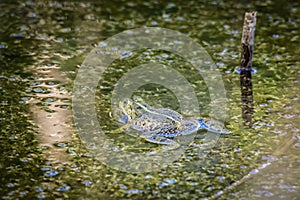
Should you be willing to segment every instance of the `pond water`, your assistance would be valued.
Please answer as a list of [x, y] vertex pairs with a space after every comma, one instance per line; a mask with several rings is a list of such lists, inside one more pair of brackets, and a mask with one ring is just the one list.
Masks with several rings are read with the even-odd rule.
[[[272, 0], [263, 2], [231, 1], [198, 1], [180, 2], [176, 1], [152, 2], [132, 0], [125, 1], [12, 1], [1, 3], [0, 50], [0, 124], [1, 128], [0, 193], [2, 199], [138, 199], [288, 199], [300, 199], [300, 123], [300, 88], [300, 51], [299, 47], [300, 23], [300, 2]], [[74, 118], [90, 115], [85, 113], [74, 114], [72, 107], [72, 99], [74, 83], [85, 59], [94, 48], [103, 46], [103, 41], [127, 30], [143, 27], [160, 27], [179, 32], [191, 38], [203, 47], [216, 65], [216, 70], [221, 76], [226, 93], [226, 106], [212, 100], [210, 87], [194, 66], [176, 53], [165, 50], [140, 49], [125, 53], [121, 58], [117, 59], [104, 71], [95, 91], [95, 101], [83, 103], [82, 107], [92, 107], [103, 130], [108, 139], [116, 144], [116, 151], [124, 150], [145, 155], [145, 159], [161, 149], [161, 145], [152, 144], [127, 134], [109, 134], [120, 125], [111, 114], [113, 91], [118, 82], [135, 67], [149, 63], [159, 63], [176, 71], [184, 77], [194, 91], [201, 116], [208, 117], [214, 108], [226, 109], [225, 126], [233, 132], [227, 135], [218, 136], [200, 131], [194, 136], [193, 141], [178, 158], [156, 170], [134, 173], [125, 170], [129, 167], [125, 165], [119, 171], [103, 163], [88, 147], [82, 139], [78, 126], [74, 125]], [[253, 60], [253, 66], [256, 71], [252, 76], [254, 100], [253, 124], [244, 127], [241, 110], [239, 76], [236, 70], [240, 60], [242, 26], [245, 12], [254, 10], [258, 11]], [[181, 112], [181, 105], [177, 98], [177, 94], [168, 87], [157, 84], [147, 84], [137, 88], [133, 95], [141, 96], [146, 102], [155, 107], [165, 107]], [[190, 110], [187, 115], [199, 114], [199, 111]], [[179, 80], [172, 76], [163, 78], [173, 79], [172, 84]], [[92, 138], [101, 142], [101, 137], [96, 136]], [[185, 90], [179, 88], [180, 94], [185, 94]]]

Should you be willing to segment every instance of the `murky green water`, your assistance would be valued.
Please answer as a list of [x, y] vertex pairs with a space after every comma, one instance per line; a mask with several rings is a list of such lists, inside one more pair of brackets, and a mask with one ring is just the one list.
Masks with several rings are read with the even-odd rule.
[[[299, 121], [300, 113], [299, 85], [300, 61], [299, 39], [300, 7], [299, 2], [268, 1], [260, 3], [250, 3], [246, 1], [178, 2], [108, 1], [77, 1], [71, 2], [12, 1], [0, 4], [1, 13], [0, 32], [0, 116], [1, 138], [0, 191], [2, 199], [57, 199], [61, 198], [80, 199], [194, 199], [207, 198], [230, 199], [298, 199], [300, 191]], [[226, 125], [233, 133], [229, 135], [223, 135], [212, 149], [208, 150], [205, 157], [199, 157], [199, 151], [206, 144], [201, 131], [197, 136], [193, 143], [179, 159], [157, 171], [137, 174], [117, 171], [101, 163], [86, 148], [78, 136], [78, 130], [73, 125], [71, 105], [71, 96], [74, 78], [81, 64], [90, 51], [102, 41], [125, 30], [147, 26], [161, 27], [179, 31], [191, 37], [205, 48], [215, 62], [223, 78], [227, 96], [227, 108]], [[122, 76], [136, 65], [156, 61], [167, 65], [171, 62], [176, 63], [175, 69], [184, 75], [195, 91], [203, 116], [209, 115], [210, 96], [202, 78], [190, 64], [169, 52], [145, 50], [134, 52], [129, 58], [116, 60], [110, 67], [99, 82], [95, 107], [103, 129], [120, 147], [129, 146], [135, 151], [142, 152], [160, 147], [127, 135], [111, 136], [108, 131], [118, 127], [109, 114], [111, 93], [115, 84]], [[251, 127], [243, 127], [240, 104], [239, 76], [235, 71], [240, 59], [240, 42], [244, 11], [258, 10], [253, 65], [257, 71], [253, 76], [254, 106], [255, 104], [254, 123]], [[167, 107], [180, 111], [178, 103], [172, 91], [158, 85], [145, 85], [135, 92], [152, 105]]]

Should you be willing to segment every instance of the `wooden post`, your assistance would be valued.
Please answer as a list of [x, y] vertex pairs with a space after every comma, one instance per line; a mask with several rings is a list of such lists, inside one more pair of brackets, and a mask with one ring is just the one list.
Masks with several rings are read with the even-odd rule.
[[248, 125], [252, 123], [252, 116], [254, 111], [253, 108], [253, 101], [252, 82], [252, 78], [251, 74], [252, 70], [252, 59], [254, 44], [254, 35], [256, 23], [256, 12], [246, 12], [245, 15], [241, 43], [242, 41], [242, 50], [240, 64], [240, 80], [241, 94], [242, 112], [242, 116], [244, 120], [244, 125]]

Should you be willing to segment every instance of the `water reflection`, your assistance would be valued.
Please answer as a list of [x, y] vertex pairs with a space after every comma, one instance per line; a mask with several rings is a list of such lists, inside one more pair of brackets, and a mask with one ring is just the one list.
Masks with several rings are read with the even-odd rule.
[[241, 93], [242, 111], [242, 117], [244, 121], [244, 125], [248, 126], [251, 125], [253, 120], [252, 121], [254, 110], [253, 98], [252, 79], [252, 75], [250, 70], [241, 70], [240, 75], [240, 81]]
[[[295, 138], [299, 137], [299, 87], [298, 83], [300, 66], [299, 59], [299, 2], [268, 1], [262, 2], [231, 1], [227, 2], [217, 0], [212, 2], [190, 1], [183, 4], [174, 1], [160, 3], [134, 0], [130, 1], [101, 1], [70, 2], [62, 1], [19, 1], [19, 3], [2, 3], [0, 53], [1, 65], [0, 69], [1, 109], [0, 115], [1, 133], [1, 150], [6, 153], [1, 158], [1, 192], [2, 198], [16, 199], [21, 198], [31, 199], [58, 198], [71, 198], [108, 199], [115, 198], [134, 199], [147, 198], [152, 199], [179, 198], [196, 199], [213, 196], [250, 173], [250, 177], [220, 197], [232, 199], [246, 197], [299, 198], [299, 141]], [[76, 136], [58, 140], [57, 147], [64, 157], [57, 156], [55, 160], [46, 156], [51, 152], [55, 155], [59, 155], [37, 137], [47, 133], [58, 135], [55, 123], [60, 127], [70, 116], [68, 91], [61, 96], [59, 90], [72, 91], [66, 77], [72, 79], [87, 52], [100, 41], [124, 30], [146, 26], [157, 26], [173, 29], [189, 35], [204, 46], [216, 62], [219, 70], [223, 74], [228, 96], [229, 107], [227, 124], [234, 133], [222, 138], [206, 158], [199, 159], [197, 151], [205, 145], [200, 133], [195, 139], [195, 145], [188, 149], [183, 157], [160, 171], [144, 174], [127, 174], [110, 169], [95, 160]], [[239, 80], [234, 72], [234, 67], [238, 61], [241, 27], [245, 10], [257, 10], [259, 14], [259, 27], [256, 35], [254, 65], [260, 69], [252, 81], [255, 93], [254, 104], [256, 110], [252, 118], [253, 126], [247, 129], [241, 127], [240, 96]], [[34, 119], [41, 128], [37, 133], [28, 119], [32, 116], [29, 112], [31, 102], [37, 102], [38, 108], [48, 109]], [[207, 114], [208, 94], [195, 88], [201, 99], [200, 106]], [[122, 68], [116, 77], [106, 76], [104, 88], [111, 88], [113, 80], [123, 75]], [[181, 71], [187, 73], [191, 80], [201, 83], [185, 65], [180, 65]], [[54, 73], [47, 71], [46, 66], [57, 67]], [[160, 59], [174, 59], [161, 54]], [[63, 134], [69, 134], [68, 130], [60, 129]], [[128, 67], [125, 56], [123, 66]], [[120, 136], [119, 140], [124, 142], [124, 136]], [[265, 163], [272, 163], [262, 169]], [[205, 167], [198, 167], [204, 163]], [[175, 106], [169, 101], [170, 106]], [[69, 123], [66, 128], [71, 128]]]

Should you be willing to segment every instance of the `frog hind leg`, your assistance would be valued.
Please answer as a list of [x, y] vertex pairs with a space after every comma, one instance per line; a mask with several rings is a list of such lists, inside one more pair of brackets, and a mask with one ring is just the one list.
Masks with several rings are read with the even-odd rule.
[[116, 134], [121, 133], [127, 130], [131, 127], [131, 124], [128, 124], [124, 125], [117, 129], [111, 131], [112, 134]]
[[167, 150], [172, 150], [177, 148], [180, 147], [180, 144], [179, 144], [173, 140], [169, 138], [158, 135], [156, 132], [152, 133], [145, 132], [140, 135], [140, 136], [149, 142], [158, 144], [162, 144], [164, 149]]
[[232, 132], [229, 130], [225, 129], [221, 123], [211, 119], [207, 120], [205, 120], [202, 118], [197, 120], [200, 126], [199, 129], [205, 129], [211, 132], [222, 134], [229, 134]]

